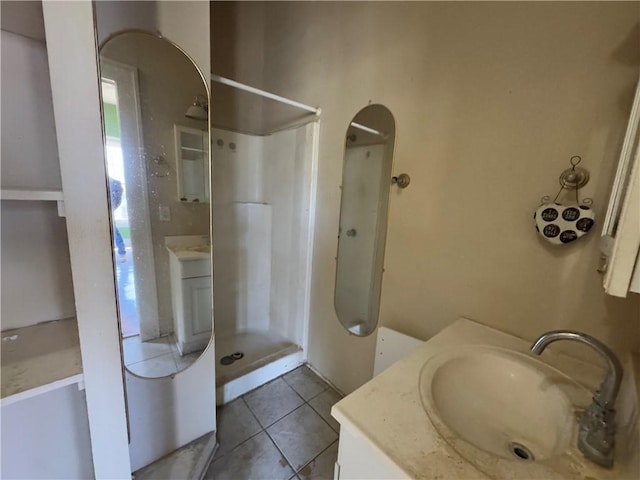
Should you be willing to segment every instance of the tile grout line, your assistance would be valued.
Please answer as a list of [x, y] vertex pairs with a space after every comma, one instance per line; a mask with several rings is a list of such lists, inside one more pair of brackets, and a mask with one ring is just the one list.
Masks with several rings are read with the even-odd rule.
[[245, 400], [245, 403], [251, 412], [258, 422], [259, 425], [265, 430], [269, 428], [279, 421], [286, 417], [287, 416], [291, 413], [303, 406], [306, 403], [303, 398], [303, 403], [297, 406], [292, 410], [286, 413], [269, 424], [265, 426], [263, 426], [262, 422], [258, 419], [256, 414], [253, 411], [247, 402]]
[[339, 393], [339, 392], [323, 379], [312, 370], [307, 364], [303, 364], [295, 369], [282, 375], [280, 378], [302, 398], [306, 402], [308, 401], [289, 383], [285, 377], [290, 374], [298, 370], [306, 368], [326, 387], [321, 391], [308, 400], [311, 400], [327, 390], [331, 389]]
[[264, 430], [266, 429], [262, 426], [262, 424], [259, 420], [256, 415], [248, 404], [245, 399], [246, 394], [239, 397], [247, 408], [260, 427]]
[[[244, 396], [240, 396], [237, 400], [241, 400], [245, 405], [254, 419], [255, 419], [257, 423], [260, 428], [260, 430], [251, 435], [228, 451], [213, 460], [212, 462], [224, 457], [228, 455], [245, 443], [261, 433], [264, 432], [266, 433], [266, 429], [262, 427], [262, 425], [257, 418], [247, 403], [244, 399]], [[220, 451], [220, 449], [217, 450]]]
[[323, 418], [323, 417], [311, 404], [307, 402], [307, 404], [333, 431], [339, 435], [339, 429], [337, 432], [335, 429], [327, 420]]
[[245, 443], [252, 438], [264, 432], [280, 454], [285, 460], [293, 472], [292, 478], [297, 476], [297, 471], [291, 463], [290, 461], [271, 436], [266, 429], [272, 426], [279, 421], [303, 406], [304, 406], [304, 403], [293, 410], [272, 423], [268, 427], [264, 427], [255, 414], [245, 399], [246, 394], [239, 397], [243, 402], [260, 427], [262, 429], [248, 438], [220, 457], [221, 458], [229, 454]]
[[[318, 458], [335, 444], [339, 441], [339, 438], [332, 442], [324, 449], [308, 462], [301, 467], [299, 471], [300, 471], [310, 464]], [[297, 471], [296, 474], [298, 473]]]
[[275, 421], [268, 426], [264, 428], [265, 431], [273, 426], [277, 423], [296, 411], [301, 408], [306, 404], [304, 403], [296, 407], [292, 410]]
[[166, 355], [174, 353], [170, 351], [168, 352], [166, 352], [143, 359], [136, 362], [130, 363], [125, 363], [125, 366], [135, 365], [139, 363], [140, 363], [160, 357]]
[[[219, 460], [229, 455], [238, 448], [261, 433], [266, 433], [265, 429], [261, 431], [257, 432], [246, 439], [244, 440], [240, 443], [227, 452], [223, 454], [220, 454], [220, 456], [215, 455], [214, 458], [211, 463], [213, 464], [214, 462]], [[219, 452], [221, 448], [218, 448], [217, 452]]]
[[[328, 421], [323, 418], [320, 414], [309, 402], [330, 389], [336, 392], [342, 397], [334, 388], [317, 375], [310, 369], [311, 372], [321, 381], [325, 388], [312, 397], [307, 400], [284, 378], [289, 372], [264, 385], [274, 382], [281, 378], [287, 386], [303, 401], [303, 403], [265, 427], [261, 422], [244, 397], [251, 393], [250, 391], [239, 397], [247, 408], [261, 429], [216, 459], [217, 460], [230, 454], [245, 443], [263, 432], [266, 433], [269, 439], [294, 473], [290, 480], [297, 478], [299, 479], [298, 473], [304, 468], [313, 462], [335, 444], [339, 441], [339, 432], [334, 429]], [[268, 429], [294, 412], [305, 406], [306, 405], [334, 432], [338, 435], [338, 438], [332, 442], [320, 452], [297, 470], [277, 444], [268, 431]], [[262, 386], [251, 391], [259, 390]], [[303, 368], [304, 366], [297, 368]]]
[[[308, 401], [286, 380], [285, 376], [289, 374], [288, 373], [292, 373], [290, 372], [287, 373], [277, 378], [281, 378], [289, 388], [291, 388], [303, 401], [304, 402]], [[293, 371], [294, 371], [298, 369], [294, 369]], [[297, 367], [300, 368], [302, 367]]]
[[335, 443], [339, 441], [339, 433], [335, 431], [331, 425], [307, 402], [305, 402], [273, 423], [267, 428], [269, 428], [293, 413], [306, 405], [324, 422], [328, 425], [331, 430], [338, 435], [338, 438], [332, 442], [325, 448], [315, 456], [306, 463], [301, 466], [299, 470], [296, 470], [294, 466], [291, 463], [289, 459], [280, 448], [270, 434], [266, 427], [264, 430], [288, 464], [289, 464], [296, 475], [305, 467], [315, 460], [327, 450]]
[[291, 478], [296, 477], [298, 472], [289, 459], [280, 448], [275, 441], [271, 436], [267, 430], [265, 428], [264, 432], [265, 432], [272, 443], [276, 448], [282, 457], [283, 458], [284, 458], [288, 465], [294, 473], [293, 477], [289, 477]]

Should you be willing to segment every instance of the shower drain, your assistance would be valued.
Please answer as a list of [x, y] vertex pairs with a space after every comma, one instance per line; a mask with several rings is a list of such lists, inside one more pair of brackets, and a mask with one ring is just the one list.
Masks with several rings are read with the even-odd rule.
[[225, 356], [220, 359], [220, 364], [224, 365], [225, 366], [233, 364], [236, 360], [240, 360], [244, 357], [244, 353], [242, 352], [235, 352], [235, 353]]
[[519, 460], [532, 461], [534, 460], [534, 456], [532, 452], [528, 448], [521, 444], [516, 442], [511, 442], [509, 445], [509, 449], [514, 456]]

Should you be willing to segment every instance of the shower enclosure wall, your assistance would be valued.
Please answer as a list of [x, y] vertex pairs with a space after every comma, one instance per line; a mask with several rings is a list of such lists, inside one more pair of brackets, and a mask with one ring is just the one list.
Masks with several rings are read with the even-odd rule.
[[310, 259], [312, 239], [312, 192], [315, 155], [314, 150], [317, 122], [263, 136], [241, 133], [219, 128], [212, 129], [212, 176], [214, 275], [214, 307], [218, 403], [224, 403], [296, 367], [304, 361], [306, 348]]

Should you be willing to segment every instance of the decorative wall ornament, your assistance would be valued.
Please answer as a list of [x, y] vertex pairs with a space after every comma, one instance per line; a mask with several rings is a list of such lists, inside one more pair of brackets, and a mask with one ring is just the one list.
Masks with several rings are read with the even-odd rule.
[[[541, 236], [551, 243], [558, 245], [570, 243], [587, 234], [592, 228], [595, 222], [595, 215], [591, 207], [593, 203], [592, 199], [586, 197], [581, 203], [577, 191], [589, 182], [589, 171], [577, 165], [581, 162], [581, 156], [573, 156], [570, 160], [571, 167], [561, 173], [559, 179], [560, 189], [552, 202], [549, 196], [542, 197], [541, 204], [533, 215], [536, 229]], [[556, 201], [563, 190], [575, 190], [575, 203], [564, 205]]]

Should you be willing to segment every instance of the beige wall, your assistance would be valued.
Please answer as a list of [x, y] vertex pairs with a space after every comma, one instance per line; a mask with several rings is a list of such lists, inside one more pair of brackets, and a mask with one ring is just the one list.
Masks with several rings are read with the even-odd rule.
[[[598, 268], [599, 228], [572, 246], [554, 247], [537, 237], [531, 218], [543, 195], [556, 195], [558, 174], [567, 167], [570, 155], [581, 155], [592, 179], [580, 195], [593, 197], [598, 218], [602, 220], [638, 73], [640, 58], [640, 8], [637, 3], [541, 3], [376, 2], [368, 3], [268, 2], [265, 11], [263, 88], [322, 108], [309, 361], [342, 390], [349, 392], [371, 377], [375, 339], [350, 337], [338, 322], [333, 307], [336, 243], [344, 135], [349, 120], [368, 102], [385, 104], [394, 115], [398, 126], [394, 173], [407, 172], [412, 176], [411, 186], [402, 192], [392, 188], [380, 318], [381, 324], [426, 339], [463, 315], [530, 340], [549, 329], [572, 328], [595, 335], [621, 352], [640, 348], [640, 296], [621, 301], [604, 295]], [[217, 41], [221, 32], [212, 30], [212, 51], [230, 46]], [[245, 55], [241, 40], [233, 48], [236, 65]], [[236, 71], [235, 79], [245, 81], [243, 70]]]
[[[258, 86], [263, 83], [264, 57], [264, 4], [260, 2], [218, 2], [210, 11], [211, 32], [216, 39], [216, 48], [211, 51], [212, 73], [229, 78], [242, 77], [247, 84]], [[238, 91], [226, 86], [213, 82], [212, 87], [213, 106], [212, 113], [212, 125], [216, 127], [247, 133], [263, 134], [262, 123], [263, 99], [259, 96]], [[228, 47], [233, 44], [243, 45], [242, 53]]]

